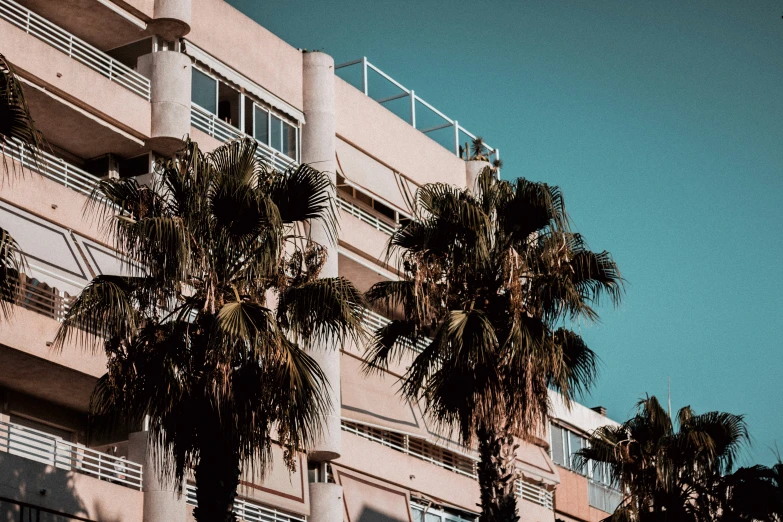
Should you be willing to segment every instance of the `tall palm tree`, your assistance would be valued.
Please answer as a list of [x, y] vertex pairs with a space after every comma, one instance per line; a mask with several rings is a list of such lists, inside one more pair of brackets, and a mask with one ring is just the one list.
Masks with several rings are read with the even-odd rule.
[[618, 522], [657, 522], [661, 521], [706, 522], [718, 519], [722, 511], [722, 497], [719, 486], [723, 476], [731, 471], [742, 448], [748, 441], [748, 433], [743, 416], [720, 412], [710, 412], [698, 415], [689, 407], [682, 408], [673, 419], [654, 396], [639, 401], [636, 415], [619, 426], [605, 426], [598, 429], [591, 435], [589, 446], [578, 453], [577, 459], [584, 467], [589, 460], [598, 465], [604, 465], [614, 482], [625, 490], [625, 499], [606, 520]]
[[358, 334], [363, 300], [361, 294], [344, 278], [318, 278], [327, 253], [302, 234], [308, 224], [322, 222], [334, 233], [334, 215], [327, 189], [331, 183], [326, 175], [304, 165], [281, 173], [267, 168], [255, 158], [255, 141], [235, 141], [205, 154], [191, 141], [180, 155], [160, 168], [150, 186], [140, 186], [134, 179], [103, 180], [96, 191], [123, 211], [98, 203], [118, 249], [128, 255], [127, 276], [98, 276], [84, 289], [68, 312], [56, 339], [58, 347], [71, 337], [85, 346], [106, 350], [109, 372], [99, 380], [91, 402], [92, 416], [139, 426], [147, 418], [157, 461], [165, 461], [161, 472], [180, 486], [194, 468], [198, 500], [196, 520], [212, 522], [234, 520], [231, 510], [242, 470], [264, 471], [269, 462], [273, 434], [286, 451], [286, 463], [295, 466], [295, 452], [307, 447], [317, 435], [320, 418], [326, 413], [328, 392], [322, 371], [304, 349]]
[[[35, 163], [43, 143], [41, 136], [36, 128], [25, 99], [21, 83], [12, 65], [0, 53], [0, 154], [3, 158], [2, 173], [0, 177], [0, 186], [10, 179], [10, 175], [17, 172], [15, 165], [8, 162], [5, 153], [5, 148], [12, 139], [25, 148]], [[0, 319], [8, 318], [13, 311], [12, 304], [16, 301], [21, 285], [20, 275], [25, 264], [25, 259], [14, 238], [0, 226]]]
[[366, 294], [369, 300], [382, 306], [396, 319], [377, 331], [368, 353], [367, 369], [384, 368], [417, 341], [431, 336], [431, 342], [417, 356], [402, 380], [402, 394], [412, 400], [424, 400], [428, 416], [443, 427], [456, 427], [465, 445], [478, 443], [482, 522], [518, 521], [515, 494], [515, 438], [527, 439], [546, 422], [549, 409], [548, 388], [557, 389], [568, 401], [591, 384], [596, 372], [596, 357], [579, 335], [565, 326], [572, 320], [596, 320], [594, 305], [602, 295], [617, 303], [622, 293], [622, 281], [610, 254], [590, 252], [581, 235], [571, 232], [559, 188], [522, 179], [511, 182], [496, 179], [489, 167], [478, 175], [475, 191], [439, 184], [424, 185], [416, 193], [415, 219], [395, 232], [389, 241], [388, 254], [399, 264], [402, 280], [377, 283]]

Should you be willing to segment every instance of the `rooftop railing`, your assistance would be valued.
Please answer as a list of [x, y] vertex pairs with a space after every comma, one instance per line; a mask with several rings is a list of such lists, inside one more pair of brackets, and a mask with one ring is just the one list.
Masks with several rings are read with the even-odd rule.
[[[303, 516], [285, 512], [270, 506], [263, 505], [252, 500], [237, 498], [234, 502], [233, 512], [238, 518], [247, 522], [305, 522], [307, 519]], [[197, 489], [195, 485], [191, 484], [186, 484], [185, 489], [186, 503], [193, 506], [197, 506]]]
[[0, 0], [0, 17], [31, 35], [59, 50], [73, 59], [85, 65], [112, 81], [119, 84], [145, 99], [150, 101], [150, 83], [149, 79], [63, 29], [12, 0]]
[[[335, 66], [335, 71], [353, 66], [361, 66], [361, 89], [366, 96], [371, 96], [369, 72], [374, 71], [400, 92], [374, 100], [383, 105], [392, 101], [407, 98], [410, 106], [407, 121], [415, 128], [426, 134], [440, 130], [449, 128], [453, 129], [453, 141], [450, 140], [451, 148], [456, 155], [461, 156], [460, 152], [463, 141], [463, 135], [474, 141], [478, 137], [460, 125], [456, 119], [452, 119], [414, 93], [414, 89], [409, 89], [368, 61], [365, 56], [360, 59], [347, 62]], [[429, 111], [439, 123], [425, 128], [418, 127], [417, 122], [421, 121], [420, 106]], [[491, 159], [499, 159], [499, 150], [484, 144], [484, 154]]]
[[[191, 104], [191, 124], [196, 128], [200, 130], [222, 142], [238, 139], [253, 138], [227, 123], [221, 120], [215, 115], [196, 104]], [[275, 169], [282, 170], [297, 166], [296, 162], [282, 153], [257, 140], [255, 140], [258, 145], [256, 152], [258, 159], [273, 166]]]
[[357, 205], [349, 201], [338, 195], [337, 198], [337, 208], [349, 214], [370, 225], [374, 228], [386, 234], [391, 235], [395, 232], [397, 227], [361, 208]]
[[79, 444], [69, 442], [37, 430], [0, 420], [0, 452], [4, 452], [60, 469], [87, 475], [106, 481], [135, 489], [142, 490], [142, 466], [137, 463], [103, 453]]

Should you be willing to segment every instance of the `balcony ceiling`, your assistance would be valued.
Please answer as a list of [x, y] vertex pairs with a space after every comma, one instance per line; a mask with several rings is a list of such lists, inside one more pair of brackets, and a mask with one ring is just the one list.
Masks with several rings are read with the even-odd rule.
[[23, 393], [80, 411], [86, 412], [89, 405], [89, 399], [96, 382], [95, 378], [0, 344], [0, 386]]
[[95, 0], [15, 0], [19, 3], [85, 41], [102, 50], [109, 50], [143, 38], [149, 36], [137, 26], [119, 15], [101, 3]]
[[142, 153], [147, 150], [135, 140], [119, 132], [108, 125], [100, 122], [50, 96], [43, 91], [33, 88], [27, 88], [25, 94], [35, 123], [48, 142], [85, 159], [90, 159], [108, 153], [113, 153], [125, 157], [131, 157]]

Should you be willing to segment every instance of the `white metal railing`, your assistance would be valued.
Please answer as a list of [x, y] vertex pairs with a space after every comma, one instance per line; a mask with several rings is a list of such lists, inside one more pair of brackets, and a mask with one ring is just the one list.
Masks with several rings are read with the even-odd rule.
[[[248, 522], [306, 522], [305, 516], [284, 512], [276, 509], [270, 506], [266, 506], [251, 500], [237, 498], [234, 503], [233, 512], [241, 519]], [[186, 484], [185, 489], [186, 503], [194, 506], [198, 506], [197, 497], [197, 489], [195, 485], [191, 484]]]
[[554, 509], [553, 492], [549, 490], [543, 485], [534, 484], [523, 480], [517, 480], [517, 495], [521, 498], [540, 505], [551, 510]]
[[396, 231], [397, 227], [388, 223], [382, 219], [370, 213], [356, 205], [337, 195], [337, 207], [342, 211], [344, 211], [349, 214], [372, 226], [378, 230], [387, 234], [392, 235]]
[[343, 420], [341, 424], [342, 430], [372, 441], [459, 474], [475, 479], [477, 478], [475, 467], [476, 459], [437, 446], [421, 439], [412, 438], [406, 435], [360, 424], [353, 421]]
[[478, 517], [476, 516], [469, 518], [462, 517], [430, 506], [426, 506], [415, 501], [411, 501], [411, 509], [414, 522], [444, 522], [475, 522]]
[[86, 172], [45, 151], [38, 151], [35, 157], [31, 156], [29, 150], [16, 139], [11, 139], [6, 142], [2, 153], [16, 160], [24, 167], [37, 172], [43, 176], [85, 195], [91, 195], [98, 182], [97, 178]]
[[147, 78], [96, 48], [71, 34], [63, 29], [12, 0], [0, 0], [0, 17], [31, 35], [48, 44], [104, 76], [149, 101], [150, 97], [150, 82]]
[[[239, 139], [253, 138], [231, 125], [221, 120], [215, 115], [194, 103], [191, 103], [191, 123], [194, 127], [223, 142]], [[290, 167], [296, 167], [297, 163], [286, 155], [257, 140], [255, 140], [258, 145], [256, 152], [256, 156], [262, 161], [267, 163], [279, 170], [284, 170]]]
[[[453, 150], [455, 154], [460, 155], [461, 132], [471, 139], [476, 139], [476, 135], [472, 134], [459, 124], [457, 120], [453, 120], [418, 96], [413, 90], [407, 88], [390, 76], [368, 61], [365, 56], [360, 59], [351, 61], [334, 66], [336, 71], [343, 68], [358, 65], [362, 66], [362, 85], [361, 89], [365, 95], [370, 96], [368, 72], [372, 70], [400, 90], [398, 94], [375, 100], [380, 104], [408, 97], [410, 104], [409, 123], [415, 128], [426, 134], [427, 133], [451, 127], [454, 135]], [[417, 128], [417, 108], [420, 104], [441, 119], [444, 123], [423, 129]], [[491, 158], [499, 159], [499, 150], [484, 144], [486, 154]]]
[[597, 481], [590, 479], [588, 482], [588, 491], [589, 505], [595, 508], [608, 513], [613, 513], [623, 500], [623, 495], [621, 491], [615, 488]]
[[[364, 325], [367, 330], [372, 333], [392, 322], [389, 319], [378, 313], [365, 308], [363, 312], [362, 319]], [[421, 337], [413, 344], [404, 342], [402, 343], [412, 350], [418, 353], [422, 352], [432, 341], [431, 339], [425, 337]]]
[[135, 489], [142, 490], [142, 466], [137, 463], [103, 453], [79, 444], [69, 442], [37, 430], [11, 423], [0, 421], [0, 451], [68, 471], [76, 472]]

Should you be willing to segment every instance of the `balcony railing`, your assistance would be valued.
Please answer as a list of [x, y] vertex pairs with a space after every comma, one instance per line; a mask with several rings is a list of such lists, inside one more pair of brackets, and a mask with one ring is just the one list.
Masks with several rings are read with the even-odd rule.
[[[236, 139], [253, 138], [231, 125], [221, 120], [215, 115], [199, 106], [195, 104], [191, 104], [191, 125], [222, 142], [230, 141]], [[258, 145], [256, 152], [258, 159], [269, 164], [276, 169], [281, 170], [297, 166], [296, 162], [282, 153], [257, 140], [255, 140]]]
[[607, 513], [613, 513], [623, 500], [623, 496], [622, 492], [615, 488], [591, 479], [588, 482], [588, 491], [589, 505]]
[[19, 141], [14, 139], [7, 142], [2, 153], [19, 162], [22, 166], [38, 173], [47, 178], [85, 195], [91, 195], [98, 182], [97, 178], [55, 156], [44, 151], [38, 151], [36, 158], [32, 157], [29, 151]]
[[[365, 326], [366, 330], [372, 333], [385, 326], [391, 321], [382, 315], [369, 309], [365, 309], [362, 318], [363, 325]], [[415, 352], [419, 353], [425, 349], [432, 341], [430, 338], [420, 338], [416, 343], [406, 346]]]
[[391, 235], [396, 231], [396, 227], [350, 202], [338, 195], [337, 198], [337, 207], [348, 214], [351, 215], [368, 224], [374, 228], [386, 234]]
[[421, 439], [399, 433], [368, 426], [348, 420], [343, 420], [341, 426], [342, 430], [372, 441], [459, 474], [475, 479], [477, 478], [475, 466], [476, 461], [470, 457], [445, 449]]
[[0, 17], [31, 35], [48, 44], [66, 54], [71, 58], [85, 65], [112, 81], [119, 84], [145, 99], [150, 101], [150, 82], [147, 78], [96, 48], [35, 13], [11, 0], [0, 0]]
[[[284, 512], [276, 509], [270, 506], [266, 506], [251, 500], [237, 498], [234, 502], [233, 512], [237, 515], [237, 518], [247, 522], [306, 522], [305, 516]], [[191, 484], [186, 484], [185, 489], [186, 503], [193, 506], [197, 506], [197, 489], [195, 485]]]
[[23, 275], [20, 291], [16, 297], [15, 304], [21, 307], [41, 314], [61, 322], [75, 298], [68, 295], [57, 289], [39, 283]]
[[520, 479], [517, 483], [517, 495], [523, 499], [538, 504], [551, 510], [554, 509], [553, 492], [542, 485], [534, 484]]
[[[360, 59], [336, 65], [335, 71], [353, 66], [361, 65], [361, 80], [362, 84], [359, 88], [365, 95], [370, 96], [369, 72], [373, 71], [399, 91], [399, 93], [374, 100], [381, 104], [397, 100], [407, 98], [410, 106], [408, 118], [408, 123], [425, 134], [443, 129], [452, 128], [453, 137], [449, 144], [455, 154], [460, 155], [460, 148], [464, 137], [474, 140], [476, 136], [468, 131], [458, 123], [415, 94], [414, 89], [409, 89], [368, 61], [366, 57]], [[422, 120], [424, 115], [420, 113], [420, 106], [430, 113], [426, 114], [437, 118], [438, 124], [424, 128], [416, 124]], [[483, 154], [492, 159], [499, 159], [499, 150], [485, 144]]]
[[79, 444], [69, 442], [37, 430], [6, 422], [0, 421], [0, 451], [67, 471], [88, 475], [109, 482], [140, 490], [142, 486], [142, 468], [140, 464], [100, 452]]

